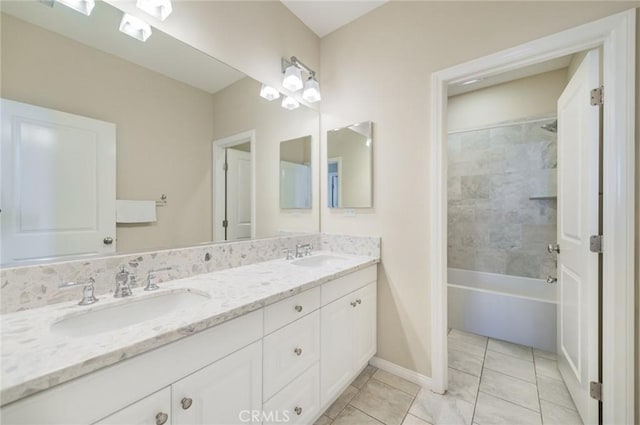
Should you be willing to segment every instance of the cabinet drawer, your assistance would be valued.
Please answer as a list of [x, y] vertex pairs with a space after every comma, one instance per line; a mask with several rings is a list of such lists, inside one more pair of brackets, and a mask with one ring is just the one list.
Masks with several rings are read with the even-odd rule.
[[264, 333], [268, 334], [295, 320], [300, 318], [318, 309], [320, 305], [320, 287], [316, 287], [266, 307], [264, 310]]
[[320, 355], [320, 315], [318, 310], [295, 322], [263, 338], [263, 392], [264, 400], [268, 400], [277, 392], [318, 360]]
[[371, 266], [331, 281], [322, 285], [321, 290], [321, 305], [323, 306], [337, 299], [366, 285], [367, 284], [377, 280], [377, 265], [373, 265]]
[[264, 424], [280, 423], [285, 422], [289, 424], [310, 424], [319, 414], [320, 405], [319, 384], [319, 363], [317, 363], [278, 393], [263, 405]]
[[116, 425], [126, 424], [133, 425], [137, 425], [163, 423], [163, 425], [171, 425], [171, 388], [167, 387], [143, 399], [138, 401], [127, 407], [97, 422], [96, 424], [103, 425], [111, 424]]

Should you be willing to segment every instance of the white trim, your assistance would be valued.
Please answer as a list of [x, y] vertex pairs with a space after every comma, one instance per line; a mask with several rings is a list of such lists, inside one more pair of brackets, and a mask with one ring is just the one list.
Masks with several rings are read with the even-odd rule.
[[431, 389], [432, 387], [432, 379], [415, 371], [403, 367], [378, 357], [374, 357], [368, 362], [373, 366], [407, 380], [421, 386], [422, 388]]
[[519, 120], [515, 120], [500, 122], [493, 124], [488, 124], [483, 126], [468, 128], [469, 129], [457, 130], [448, 132], [449, 135], [458, 134], [468, 132], [498, 128], [506, 127], [514, 125], [530, 124], [540, 122], [546, 121], [557, 118], [557, 114], [544, 114], [546, 115], [541, 115], [534, 118], [532, 117]]
[[603, 161], [604, 177], [603, 218], [604, 222], [603, 293], [603, 420], [604, 424], [634, 423], [634, 299], [634, 238], [635, 114], [635, 31], [636, 9], [626, 11], [506, 50], [434, 73], [431, 79], [431, 149], [430, 202], [434, 207], [430, 220], [431, 336], [433, 391], [442, 393], [447, 389], [447, 340], [446, 335], [447, 317], [446, 258], [447, 212], [446, 191], [447, 161], [445, 145], [447, 129], [447, 86], [474, 78], [483, 78], [577, 52], [602, 47], [606, 103], [604, 118], [604, 144]]
[[250, 148], [252, 174], [251, 199], [251, 238], [256, 238], [256, 198], [255, 194], [256, 180], [256, 171], [255, 130], [250, 130], [223, 138], [214, 140], [212, 143], [212, 238], [214, 242], [224, 241], [224, 236], [219, 236], [224, 234], [224, 229], [221, 225], [224, 214], [223, 205], [225, 201], [219, 202], [218, 196], [224, 193], [224, 177], [222, 173], [222, 165], [224, 162], [224, 149], [249, 142]]

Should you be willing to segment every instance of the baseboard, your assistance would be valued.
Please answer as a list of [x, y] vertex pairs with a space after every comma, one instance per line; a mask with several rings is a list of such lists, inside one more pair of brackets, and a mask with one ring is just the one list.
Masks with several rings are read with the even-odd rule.
[[428, 389], [432, 389], [432, 379], [415, 371], [403, 367], [378, 357], [373, 357], [369, 362], [371, 365], [421, 386], [422, 387]]

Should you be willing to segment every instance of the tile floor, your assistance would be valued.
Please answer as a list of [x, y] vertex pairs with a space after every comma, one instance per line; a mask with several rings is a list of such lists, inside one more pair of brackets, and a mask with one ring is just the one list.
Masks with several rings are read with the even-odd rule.
[[454, 425], [533, 424], [582, 425], [581, 421], [564, 383], [558, 372], [555, 354], [542, 351], [453, 329], [449, 333], [449, 391], [444, 395], [435, 394], [403, 379], [369, 365], [324, 413], [315, 425], [350, 425], [354, 424], [381, 425]]

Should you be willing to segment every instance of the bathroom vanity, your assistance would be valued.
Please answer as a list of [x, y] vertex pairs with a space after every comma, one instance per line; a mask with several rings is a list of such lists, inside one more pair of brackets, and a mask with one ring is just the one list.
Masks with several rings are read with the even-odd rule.
[[[3, 423], [200, 424], [265, 423], [313, 423], [367, 364], [376, 351], [376, 300], [377, 258], [330, 253], [318, 253], [312, 256], [292, 261], [279, 259], [173, 281], [151, 295], [138, 289], [130, 299], [106, 299], [89, 308], [65, 303], [2, 316], [3, 347], [1, 419]], [[150, 301], [174, 310], [152, 319], [115, 329], [82, 328], [72, 323], [83, 315], [100, 314], [107, 318], [111, 311], [119, 312], [125, 302], [132, 311]], [[181, 297], [177, 308], [165, 300]]]

